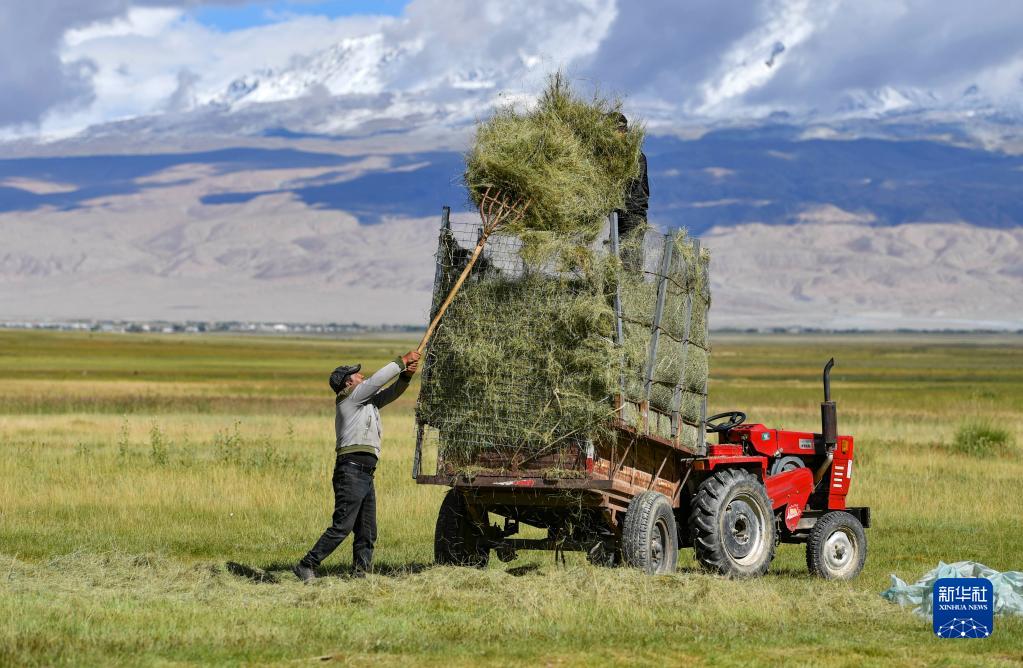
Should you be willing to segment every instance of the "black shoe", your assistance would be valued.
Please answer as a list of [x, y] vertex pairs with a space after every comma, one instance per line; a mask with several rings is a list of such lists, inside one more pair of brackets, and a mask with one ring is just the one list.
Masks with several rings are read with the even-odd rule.
[[292, 567], [293, 572], [301, 581], [306, 582], [316, 579], [316, 575], [314, 569], [304, 565], [301, 562]]

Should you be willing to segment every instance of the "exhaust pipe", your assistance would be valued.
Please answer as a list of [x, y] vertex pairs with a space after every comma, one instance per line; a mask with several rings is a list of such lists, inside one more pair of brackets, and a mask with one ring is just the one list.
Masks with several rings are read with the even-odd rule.
[[834, 358], [831, 358], [825, 366], [823, 373], [824, 401], [821, 405], [822, 431], [823, 440], [828, 451], [833, 451], [837, 443], [837, 410], [836, 403], [831, 400], [830, 381], [830, 374], [831, 370], [834, 365]]
[[823, 374], [824, 402], [821, 403], [821, 412], [822, 436], [827, 456], [816, 472], [814, 478], [815, 485], [819, 483], [832, 463], [834, 451], [837, 445], [837, 407], [835, 402], [831, 400], [830, 373], [834, 365], [834, 358], [831, 358], [824, 367]]

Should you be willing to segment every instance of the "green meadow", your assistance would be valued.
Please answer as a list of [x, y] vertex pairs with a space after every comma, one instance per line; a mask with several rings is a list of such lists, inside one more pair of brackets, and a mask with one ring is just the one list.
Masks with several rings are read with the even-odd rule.
[[349, 542], [324, 564], [323, 578], [304, 586], [288, 570], [330, 522], [334, 403], [326, 377], [336, 364], [361, 362], [371, 371], [416, 342], [397, 339], [340, 340], [198, 335], [115, 335], [0, 331], [0, 665], [118, 665], [318, 663], [326, 659], [354, 665], [839, 665], [843, 666], [1012, 665], [1023, 663], [1023, 618], [997, 618], [992, 638], [973, 641], [937, 640], [925, 620], [880, 598], [893, 573], [912, 582], [940, 561], [976, 560], [999, 570], [1023, 570], [1023, 337], [1004, 335], [715, 336], [711, 362], [710, 411], [743, 409], [752, 421], [796, 429], [819, 430], [820, 369], [831, 355], [840, 431], [856, 437], [856, 466], [849, 503], [873, 507], [866, 570], [852, 583], [824, 582], [806, 575], [803, 546], [781, 545], [767, 577], [733, 582], [700, 572], [687, 549], [674, 576], [649, 577], [627, 569], [592, 568], [576, 553], [560, 564], [550, 553], [526, 552], [508, 564], [494, 560], [486, 570], [432, 566], [434, 521], [444, 488], [415, 485], [411, 478], [416, 384], [384, 413], [385, 443], [377, 480], [380, 534], [375, 575], [351, 579]]

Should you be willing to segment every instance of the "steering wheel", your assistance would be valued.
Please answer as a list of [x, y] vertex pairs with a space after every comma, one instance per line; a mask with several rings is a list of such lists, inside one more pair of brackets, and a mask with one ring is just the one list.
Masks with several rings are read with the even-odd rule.
[[[745, 413], [740, 411], [728, 411], [708, 417], [705, 421], [705, 428], [708, 433], [715, 433], [726, 432], [731, 429], [744, 423], [747, 417]], [[714, 421], [723, 419], [727, 418], [727, 420], [718, 424], [713, 424]]]

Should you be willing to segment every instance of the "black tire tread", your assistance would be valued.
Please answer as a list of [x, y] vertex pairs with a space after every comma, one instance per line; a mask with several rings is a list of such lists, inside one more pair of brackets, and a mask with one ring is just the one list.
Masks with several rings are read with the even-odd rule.
[[626, 512], [622, 529], [622, 556], [626, 564], [653, 574], [650, 550], [650, 533], [657, 516], [661, 515], [665, 520], [669, 530], [670, 545], [665, 547], [666, 553], [665, 558], [668, 565], [664, 572], [673, 572], [676, 567], [678, 555], [677, 529], [671, 504], [667, 497], [657, 492], [645, 491], [633, 497]]
[[731, 577], [756, 577], [766, 573], [774, 556], [776, 543], [772, 518], [772, 526], [763, 528], [772, 537], [768, 541], [768, 557], [755, 569], [739, 572], [724, 550], [719, 533], [717, 518], [722, 509], [724, 499], [734, 487], [753, 480], [759, 488], [769, 515], [773, 518], [770, 502], [763, 486], [755, 476], [742, 469], [726, 468], [716, 472], [702, 482], [693, 500], [690, 518], [690, 527], [695, 555], [701, 566], [708, 570]]
[[822, 564], [822, 549], [826, 538], [834, 529], [843, 525], [853, 528], [860, 546], [858, 564], [854, 572], [847, 579], [851, 580], [858, 576], [862, 570], [867, 556], [868, 546], [866, 535], [863, 527], [859, 520], [851, 514], [843, 511], [831, 511], [820, 517], [811, 530], [806, 545], [806, 560], [808, 572], [813, 576], [825, 579], [831, 579]]
[[484, 549], [477, 544], [476, 538], [482, 538], [482, 535], [472, 522], [463, 496], [452, 488], [446, 494], [439, 509], [435, 532], [434, 542], [435, 562], [439, 565], [455, 565], [482, 568], [486, 567], [489, 561], [489, 549]]

